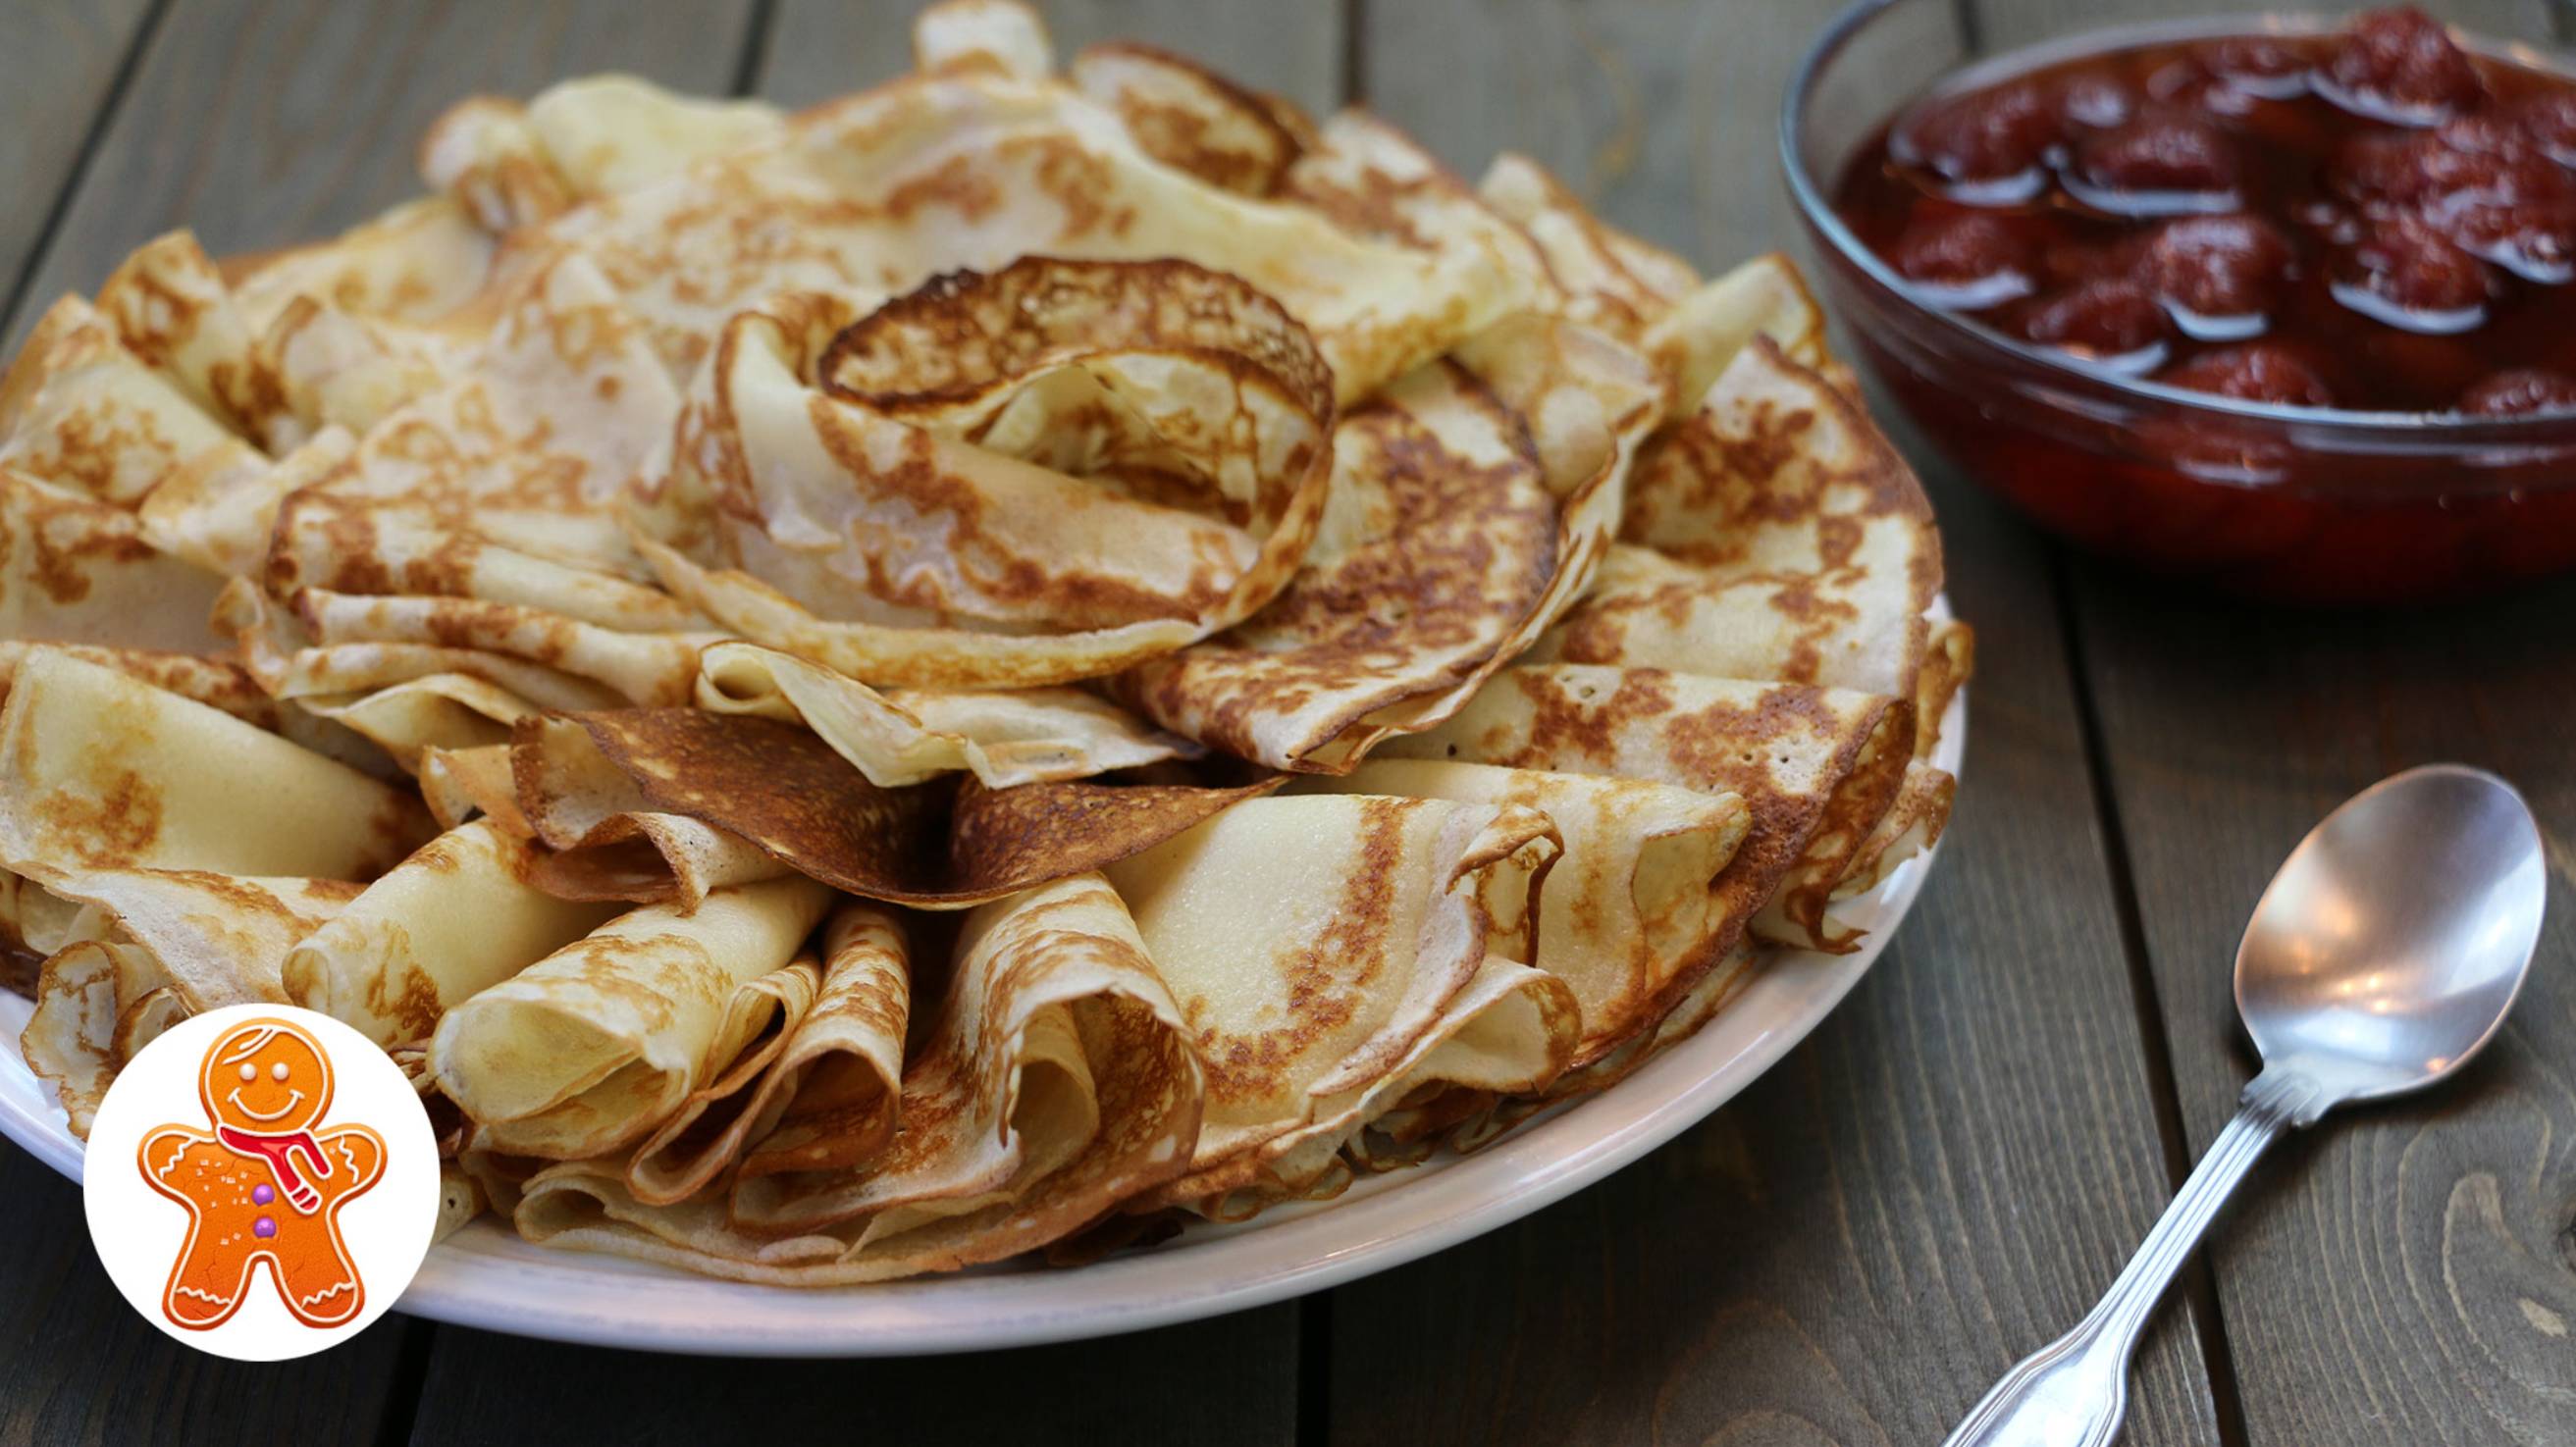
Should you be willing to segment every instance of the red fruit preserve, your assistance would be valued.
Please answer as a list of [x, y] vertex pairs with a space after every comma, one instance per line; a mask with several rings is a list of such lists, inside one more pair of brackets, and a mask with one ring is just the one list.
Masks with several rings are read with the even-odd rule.
[[2567, 410], [2576, 403], [2576, 87], [2563, 77], [2462, 49], [2439, 23], [2410, 8], [2361, 15], [2339, 32], [2305, 35], [2258, 33], [2105, 49], [1935, 94], [1897, 114], [1840, 176], [1834, 209], [1924, 302], [2125, 375], [2252, 402], [2370, 411], [2498, 416]]

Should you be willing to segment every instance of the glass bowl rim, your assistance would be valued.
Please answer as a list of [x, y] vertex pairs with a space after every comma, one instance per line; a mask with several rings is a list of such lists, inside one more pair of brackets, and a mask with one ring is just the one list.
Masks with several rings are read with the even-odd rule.
[[[1930, 3], [1934, 0], [1850, 0], [1810, 45], [1789, 77], [1779, 116], [1778, 150], [1789, 191], [1803, 221], [1839, 255], [1890, 294], [1907, 313], [1922, 318], [1956, 342], [2139, 402], [2278, 425], [2342, 430], [2391, 440], [2532, 446], [2540, 433], [2576, 431], [2576, 410], [2484, 419], [2454, 412], [2403, 412], [2314, 407], [2251, 401], [2129, 377], [2019, 339], [1969, 318], [1923, 303], [1898, 273], [1860, 241], [1834, 210], [1804, 158], [1805, 112], [1822, 75], [1847, 45], [1880, 16], [1902, 5]], [[2128, 25], [2111, 24], [2041, 41], [1994, 56], [1980, 56], [1943, 77], [1945, 81], [2004, 59], [2025, 59], [2062, 46], [2071, 57], [2106, 35], [2142, 41], [2264, 31], [2297, 35], [2330, 31], [2350, 18], [2305, 12], [2251, 12], [2156, 18]], [[2474, 51], [2576, 80], [2576, 69], [2532, 46], [2461, 34]]]

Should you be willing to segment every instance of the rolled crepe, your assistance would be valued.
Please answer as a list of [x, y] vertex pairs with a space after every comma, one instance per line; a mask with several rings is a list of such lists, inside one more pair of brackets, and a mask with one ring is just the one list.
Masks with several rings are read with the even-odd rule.
[[1575, 1064], [1596, 1058], [1650, 1023], [1657, 1003], [1680, 974], [1732, 948], [1752, 919], [1714, 886], [1747, 832], [1750, 813], [1742, 798], [1647, 782], [1445, 761], [1373, 760], [1329, 787], [1355, 792], [1531, 807], [1550, 818], [1564, 842], [1564, 853], [1543, 877], [1535, 941], [1507, 952], [1566, 982], [1582, 1013]]
[[774, 1173], [740, 1181], [730, 1198], [651, 1208], [632, 1198], [611, 1163], [577, 1162], [550, 1168], [529, 1181], [515, 1218], [523, 1235], [548, 1244], [614, 1252], [744, 1280], [811, 1286], [879, 1280], [1000, 1259], [1067, 1236], [1184, 1169], [1199, 1120], [1201, 1073], [1181, 1019], [1115, 896], [1098, 877], [1083, 875], [984, 906], [966, 916], [949, 988], [903, 1079], [901, 1121], [888, 1148], [854, 1172]]
[[244, 878], [197, 871], [112, 868], [52, 871], [43, 888], [47, 909], [23, 909], [20, 927], [31, 944], [49, 952], [22, 1047], [32, 1071], [56, 1084], [76, 1134], [83, 1135], [108, 1084], [131, 1056], [170, 1024], [198, 1011], [240, 1004], [284, 1002], [280, 965], [290, 946], [331, 918], [357, 893], [357, 886], [340, 881]]
[[627, 1189], [640, 1201], [659, 1205], [686, 1199], [737, 1172], [750, 1177], [784, 1171], [817, 1172], [856, 1166], [878, 1153], [895, 1131], [909, 1003], [905, 940], [897, 918], [878, 906], [846, 901], [825, 925], [820, 973], [801, 978], [792, 969], [763, 978], [782, 992], [778, 1028], [697, 1093], [639, 1148], [626, 1170]]
[[38, 648], [20, 662], [0, 714], [0, 862], [24, 874], [42, 869], [123, 866], [210, 870], [224, 874], [369, 879], [398, 861], [434, 831], [416, 798], [225, 713], [56, 650]]
[[441, 834], [364, 890], [336, 918], [300, 942], [283, 960], [282, 983], [292, 1002], [333, 1016], [384, 1046], [426, 1038], [449, 1008], [591, 932], [619, 911], [616, 905], [567, 901], [544, 893], [528, 881], [539, 852], [489, 821], [479, 820]]
[[950, 275], [861, 318], [837, 294], [782, 295], [734, 318], [661, 471], [647, 476], [646, 556], [667, 589], [745, 636], [872, 681], [922, 687], [1037, 686], [1106, 673], [1233, 625], [1278, 594], [1313, 535], [1328, 483], [1330, 375], [1310, 340], [1274, 302], [1232, 277], [1171, 261], [1095, 264], [1031, 257], [989, 276]]
[[[1308, 1142], [1343, 1139], [1371, 1105], [1392, 1105], [1372, 1091], [1403, 1071], [1486, 963], [1490, 944], [1522, 930], [1538, 878], [1560, 849], [1547, 817], [1526, 809], [1422, 799], [1318, 795], [1252, 800], [1107, 871], [1157, 969], [1193, 1029], [1208, 1071], [1207, 1111], [1187, 1177], [1171, 1190], [1190, 1199], [1214, 1196], [1278, 1175], [1272, 1164]], [[1319, 1173], [1332, 1156], [1323, 1148], [1303, 1158]]]
[[1069, 688], [983, 690], [900, 689], [885, 693], [782, 652], [747, 643], [712, 644], [702, 652], [695, 701], [703, 709], [803, 724], [877, 786], [891, 788], [920, 783], [942, 773], [964, 770], [990, 788], [1085, 777], [1198, 753], [1189, 742], [1147, 727], [1124, 711], [1088, 693]]
[[1856, 947], [1859, 933], [1827, 919], [1827, 904], [1899, 794], [1911, 750], [1914, 708], [1909, 700], [1804, 686], [1713, 679], [1650, 670], [1547, 663], [1506, 668], [1458, 715], [1428, 733], [1390, 740], [1388, 754], [1644, 780], [1741, 797], [1752, 812], [1749, 834], [1717, 883], [1729, 911], [1754, 913], [1753, 932], [1762, 939], [1842, 952]]
[[755, 980], [789, 964], [829, 900], [825, 886], [793, 877], [717, 891], [689, 915], [662, 906], [633, 910], [530, 967], [450, 1008], [432, 1037], [431, 1065], [443, 1093], [480, 1124], [479, 1143], [491, 1151], [548, 1159], [578, 1159], [604, 1154], [646, 1136], [738, 1053], [766, 1022], [776, 1000], [745, 991]]

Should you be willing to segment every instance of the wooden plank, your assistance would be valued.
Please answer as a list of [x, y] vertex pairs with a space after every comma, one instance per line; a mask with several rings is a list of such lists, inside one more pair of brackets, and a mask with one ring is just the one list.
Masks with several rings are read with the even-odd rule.
[[[1240, 84], [1289, 96], [1320, 114], [1341, 101], [1342, 28], [1339, 4], [1331, 0], [1298, 0], [1287, 4], [1244, 0], [1214, 6], [1204, 0], [1038, 0], [1038, 6], [1062, 57], [1098, 40], [1145, 40], [1209, 65]], [[759, 88], [763, 94], [792, 105], [810, 104], [891, 78], [911, 68], [910, 22], [923, 5], [915, 0], [782, 0], [773, 24]]]
[[745, 1362], [551, 1346], [456, 1327], [441, 1329], [413, 1429], [415, 1447], [488, 1442], [691, 1444], [742, 1440], [1032, 1444], [1287, 1443], [1293, 1439], [1295, 1377], [1294, 1306], [1284, 1306], [1138, 1335], [1001, 1353], [872, 1362]]
[[[1330, 1390], [1334, 1440], [1362, 1443], [1682, 1440], [1849, 1444], [1936, 1441], [2010, 1363], [2075, 1320], [2106, 1286], [2170, 1192], [2141, 1036], [2045, 549], [1901, 432], [1941, 508], [1953, 602], [1979, 628], [1981, 657], [1958, 820], [1914, 917], [1856, 995], [1740, 1102], [1600, 1187], [1484, 1240], [1336, 1293]], [[1494, 146], [1521, 145], [1579, 179], [1584, 158], [1622, 149], [1617, 85], [1632, 86], [1647, 127], [1632, 169], [1594, 188], [1610, 218], [1710, 262], [1786, 243], [1768, 149], [1780, 81], [1818, 16], [1784, 8], [1764, 25], [1743, 8], [1650, 3], [1571, 6], [1449, 0], [1370, 7], [1364, 70], [1373, 106], [1426, 134], [1471, 175]], [[2196, 1336], [2180, 1311], [2162, 1320], [2142, 1359], [2128, 1443], [2206, 1444], [2217, 1431]]]
[[[747, 1421], [789, 1439], [871, 1435], [892, 1441], [1088, 1442], [1288, 1444], [1297, 1438], [1302, 1307], [1289, 1304], [1165, 1331], [998, 1355], [879, 1363], [776, 1363], [760, 1366], [565, 1347], [455, 1329], [437, 1333], [421, 1392], [414, 1438], [428, 1444], [506, 1440], [701, 1442], [738, 1436]], [[1096, 39], [1138, 35], [1213, 61], [1239, 79], [1325, 108], [1338, 96], [1339, 32], [1330, 12], [1241, 4], [1212, 15], [1180, 0], [1175, 3], [1049, 5], [1050, 29], [1065, 52]], [[785, 103], [806, 104], [885, 78], [907, 67], [910, 4], [786, 0], [774, 16], [755, 90]]]
[[238, 1364], [181, 1347], [129, 1308], [101, 1269], [90, 1246], [78, 1188], [14, 1145], [0, 1140], [0, 1200], [6, 1200], [9, 1229], [0, 1235], [0, 1342], [0, 1443], [193, 1442], [223, 1440], [326, 1443], [372, 1440], [395, 1375], [399, 1343], [412, 1324], [391, 1316], [330, 1351], [285, 1364]]
[[1542, 163], [1601, 210], [1705, 266], [1720, 266], [1784, 244], [1792, 229], [1779, 175], [1776, 115], [1785, 79], [1829, 12], [1804, 6], [1751, 6], [1656, 0], [1577, 5], [1548, 0], [1394, 0], [1369, 6], [1360, 75], [1369, 106], [1413, 133], [1472, 181], [1499, 151], [1518, 151]]
[[[2243, 10], [2258, 13], [2294, 12], [2334, 15], [2388, 7], [2389, 0], [2306, 0], [2291, 6], [2266, 3], [2210, 3], [2164, 8], [2141, 0], [1966, 0], [1978, 20], [1978, 38], [1990, 52], [2105, 25], [2166, 16], [2197, 16]], [[2551, 0], [2447, 0], [2427, 8], [2447, 23], [2496, 38], [2551, 43]]]
[[413, 154], [422, 131], [448, 104], [477, 91], [524, 95], [566, 75], [626, 70], [693, 91], [722, 91], [734, 72], [751, 0], [718, 0], [699, 6], [634, 5], [615, 0], [469, 0], [427, 8], [393, 0], [317, 5], [264, 0], [179, 0], [155, 31], [81, 186], [28, 288], [9, 343], [60, 292], [93, 289], [131, 248], [172, 227], [189, 226], [216, 255], [324, 236], [420, 192]]
[[[2207, 1147], [2250, 1071], [2228, 988], [2235, 940], [2268, 875], [2310, 825], [2350, 792], [2404, 766], [2450, 758], [2494, 768], [2522, 787], [2552, 840], [2560, 884], [2576, 883], [2576, 761], [2565, 722], [2576, 709], [2576, 586], [2543, 587], [2491, 604], [2373, 614], [2296, 613], [2191, 597], [2187, 588], [2089, 574], [2080, 591], [2081, 634], [2192, 1148]], [[2576, 1435], [2576, 1074], [2576, 915], [2562, 886], [2531, 981], [2491, 1053], [2440, 1094], [2395, 1107], [2353, 1112], [2282, 1148], [2210, 1251], [2252, 1444], [2568, 1444]]]
[[38, 0], [12, 11], [10, 44], [0, 50], [0, 96], [8, 96], [9, 124], [0, 128], [0, 194], [10, 201], [0, 212], [0, 300], [7, 296], [40, 239], [44, 224], [72, 175], [85, 140], [108, 97], [115, 77], [148, 17], [148, 0]]

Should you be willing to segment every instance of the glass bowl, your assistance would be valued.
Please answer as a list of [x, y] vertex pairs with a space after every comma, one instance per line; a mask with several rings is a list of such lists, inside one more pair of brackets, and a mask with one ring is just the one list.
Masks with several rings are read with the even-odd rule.
[[[2246, 402], [2125, 378], [1916, 301], [1896, 273], [1861, 243], [1830, 208], [1830, 193], [1846, 162], [1899, 106], [1970, 63], [1953, 0], [1861, 0], [1836, 17], [1793, 75], [1784, 105], [1780, 146], [1789, 189], [1815, 253], [1824, 296], [1901, 409], [1968, 474], [2051, 530], [2094, 550], [2246, 596], [2315, 604], [2391, 603], [2457, 596], [2576, 567], [2576, 414], [2473, 420], [2454, 415], [2346, 411]], [[2317, 30], [2337, 23], [2329, 18], [2248, 12], [2052, 36], [1992, 67], [2018, 69], [2035, 57], [2252, 29]], [[2478, 44], [2523, 64], [2552, 65], [2535, 51]]]

